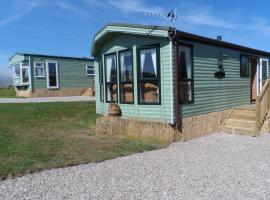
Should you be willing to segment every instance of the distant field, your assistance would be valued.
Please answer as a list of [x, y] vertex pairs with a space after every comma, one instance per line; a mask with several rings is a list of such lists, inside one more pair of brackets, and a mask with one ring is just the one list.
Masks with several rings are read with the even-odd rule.
[[0, 88], [0, 98], [11, 98], [16, 97], [16, 93], [14, 88]]
[[85, 163], [101, 161], [148, 150], [164, 147], [167, 144], [150, 139], [145, 140], [122, 136], [101, 136], [95, 135], [95, 121], [97, 116], [95, 113], [95, 102], [80, 102], [64, 103], [59, 102], [57, 103], [41, 103], [19, 104], [0, 104], [0, 178], [4, 179], [8, 176], [15, 176], [50, 168], [54, 168]]

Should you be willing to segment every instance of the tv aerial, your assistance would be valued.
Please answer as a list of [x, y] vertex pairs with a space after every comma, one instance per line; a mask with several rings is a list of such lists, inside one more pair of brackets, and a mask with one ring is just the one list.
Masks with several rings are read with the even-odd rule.
[[[172, 30], [170, 30], [170, 32], [169, 36], [171, 40], [175, 37], [176, 33], [175, 23], [176, 23], [178, 17], [177, 14], [177, 9], [171, 9], [169, 12], [165, 13], [146, 12], [141, 12], [141, 15], [147, 16], [162, 17], [166, 18], [170, 20], [170, 23], [174, 23], [173, 27], [172, 25]], [[159, 26], [155, 26], [149, 34], [155, 30]]]
[[171, 9], [170, 11], [166, 13], [162, 13], [148, 12], [141, 12], [141, 15], [148, 16], [164, 17], [170, 19], [170, 21], [171, 23], [175, 21], [177, 21], [177, 10], [175, 9], [176, 10]]

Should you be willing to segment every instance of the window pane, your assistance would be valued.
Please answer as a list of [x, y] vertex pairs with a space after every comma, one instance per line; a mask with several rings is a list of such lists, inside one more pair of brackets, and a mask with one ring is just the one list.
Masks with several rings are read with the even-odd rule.
[[117, 100], [117, 84], [109, 84], [111, 85], [106, 85], [107, 101], [112, 102], [116, 102]]
[[87, 75], [94, 75], [94, 66], [90, 65], [87, 65], [87, 73], [86, 71]]
[[262, 75], [262, 85], [264, 85], [265, 81], [266, 83], [267, 77], [267, 61], [262, 61], [262, 73], [261, 71]]
[[100, 84], [103, 84], [103, 72], [102, 61], [99, 61], [99, 78]]
[[191, 101], [192, 101], [193, 97], [192, 96], [193, 87], [192, 89], [192, 83], [191, 81], [188, 81], [184, 82], [179, 82], [179, 88], [180, 90], [179, 95], [179, 99], [181, 104], [186, 104]]
[[104, 88], [102, 84], [100, 84], [100, 99], [103, 103], [104, 99]]
[[120, 77], [121, 81], [131, 81], [133, 80], [132, 67], [133, 69], [132, 58], [132, 53], [131, 51], [128, 51], [120, 53], [120, 65], [121, 75]]
[[20, 66], [14, 66], [14, 77], [19, 78], [20, 76]]
[[109, 82], [113, 82], [113, 83], [117, 82], [117, 78], [116, 61], [116, 55], [114, 54], [112, 55], [105, 56], [106, 72], [106, 81]]
[[28, 67], [29, 66], [29, 62], [22, 62], [22, 66]]
[[57, 79], [56, 75], [57, 77], [56, 70], [56, 63], [48, 63], [48, 70], [49, 86], [52, 87], [56, 87], [57, 85]]
[[140, 50], [140, 77], [143, 78], [157, 78], [157, 60], [156, 49], [154, 48], [152, 49], [150, 49]]
[[241, 59], [241, 67], [240, 71], [241, 75], [245, 75], [245, 76], [249, 74], [249, 58], [246, 56], [242, 56]]
[[22, 83], [29, 83], [29, 72], [28, 68], [22, 68]]
[[183, 46], [179, 46], [179, 53], [180, 75], [180, 79], [192, 79], [192, 65], [191, 48], [189, 47]]
[[36, 67], [38, 68], [35, 68], [35, 76], [38, 76], [43, 77], [44, 75], [44, 68], [40, 67]]
[[155, 83], [140, 83], [140, 102], [145, 103], [158, 103], [159, 101], [159, 87], [157, 82]]
[[38, 67], [43, 67], [44, 66], [43, 63], [35, 63], [35, 66]]
[[121, 84], [120, 87], [121, 96], [120, 99], [121, 97], [121, 102], [126, 103], [132, 103], [133, 101], [133, 84]]
[[93, 75], [94, 74], [94, 70], [90, 69], [88, 69], [87, 72], [88, 75]]

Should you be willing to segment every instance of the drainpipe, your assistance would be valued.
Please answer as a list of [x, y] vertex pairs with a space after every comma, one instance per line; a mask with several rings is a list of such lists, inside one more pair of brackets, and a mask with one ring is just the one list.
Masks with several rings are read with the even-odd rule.
[[30, 92], [32, 92], [32, 72], [31, 68], [32, 70], [31, 65], [31, 56], [29, 56], [29, 80], [30, 86], [29, 84]]
[[172, 75], [173, 73], [172, 80], [172, 91], [174, 103], [174, 113], [173, 113], [175, 116], [175, 127], [178, 131], [182, 132], [182, 112], [180, 111], [181, 107], [179, 97], [179, 92], [178, 73], [178, 61], [177, 56], [178, 54], [177, 43], [175, 39], [176, 35], [176, 30], [170, 30], [174, 32], [173, 35], [174, 33], [173, 37], [169, 37], [170, 39], [171, 48], [171, 52], [172, 66], [171, 64], [172, 70]]

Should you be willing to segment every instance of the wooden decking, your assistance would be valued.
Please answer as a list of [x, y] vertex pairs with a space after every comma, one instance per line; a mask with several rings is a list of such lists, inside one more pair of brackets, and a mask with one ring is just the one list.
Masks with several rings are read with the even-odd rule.
[[256, 136], [256, 107], [255, 103], [250, 105], [244, 106], [232, 109], [232, 110], [228, 115], [228, 116], [224, 121], [223, 125], [221, 127], [221, 131], [229, 133], [241, 134], [246, 135], [252, 136]]

